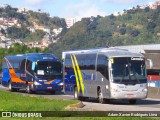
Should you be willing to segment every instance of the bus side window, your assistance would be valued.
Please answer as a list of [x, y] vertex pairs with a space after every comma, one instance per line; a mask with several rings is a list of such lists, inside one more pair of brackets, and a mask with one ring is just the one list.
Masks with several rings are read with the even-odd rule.
[[85, 60], [85, 55], [83, 55], [79, 54], [81, 55], [76, 55], [77, 62], [79, 66], [80, 70], [85, 70], [86, 69]]
[[13, 64], [13, 68], [18, 70], [20, 67], [20, 66], [19, 62], [14, 62]]
[[83, 57], [86, 57], [83, 59], [84, 63], [84, 68], [87, 70], [95, 70], [96, 54], [87, 54]]
[[64, 62], [65, 62], [65, 69], [68, 70], [72, 70], [72, 63], [71, 58], [69, 53], [68, 56], [67, 54]]
[[106, 56], [102, 55], [98, 55], [97, 64], [97, 71], [98, 71], [108, 80], [109, 80], [108, 73], [108, 61]]
[[8, 67], [7, 63], [5, 59], [3, 59], [2, 68], [8, 68]]
[[32, 63], [33, 62], [29, 61], [28, 62], [27, 68], [26, 66], [27, 71], [33, 75], [32, 67]]
[[8, 65], [10, 69], [11, 68], [15, 68], [13, 67], [14, 65], [14, 61], [10, 60], [10, 65]]

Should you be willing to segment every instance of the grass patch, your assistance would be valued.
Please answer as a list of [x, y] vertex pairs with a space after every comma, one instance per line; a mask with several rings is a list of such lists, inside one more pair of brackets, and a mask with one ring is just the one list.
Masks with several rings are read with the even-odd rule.
[[24, 97], [24, 95], [8, 92], [0, 91], [0, 111], [60, 111], [64, 110], [65, 107], [71, 104], [74, 104], [78, 102], [79, 101], [71, 100], [67, 100], [55, 99], [51, 99], [53, 100], [49, 99], [40, 97], [33, 97], [25, 95]]
[[[9, 92], [0, 91], [0, 111], [65, 111], [65, 107], [71, 104], [75, 104], [79, 102], [75, 100], [67, 100], [53, 99], [53, 100], [45, 98], [39, 97], [32, 97], [27, 95], [23, 95]], [[85, 120], [125, 120], [123, 119], [131, 120], [150, 120], [154, 119], [155, 120], [159, 120], [156, 118], [138, 117], [44, 117], [46, 118], [42, 117], [44, 118], [0, 118], [0, 119], [5, 120], [41, 120], [45, 119], [46, 120], [60, 120], [58, 119], [65, 120]]]

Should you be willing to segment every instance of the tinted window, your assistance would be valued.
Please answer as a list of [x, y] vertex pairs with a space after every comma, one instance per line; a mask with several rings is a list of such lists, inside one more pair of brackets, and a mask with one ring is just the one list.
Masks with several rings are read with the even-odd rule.
[[131, 58], [129, 57], [126, 57], [122, 58], [113, 58], [112, 69], [114, 70], [112, 71], [114, 82], [124, 83], [122, 82], [129, 83], [140, 83], [140, 82], [142, 83], [147, 81], [146, 76], [146, 72], [144, 60], [141, 58], [135, 57]]
[[18, 69], [19, 69], [20, 65], [19, 62], [14, 62], [13, 64], [13, 68]]
[[45, 74], [45, 76], [49, 75], [47, 76], [54, 75], [61, 75], [61, 63], [60, 62], [48, 61], [39, 61], [38, 63], [37, 61], [36, 70], [35, 70], [38, 76], [39, 75], [44, 76]]
[[2, 68], [8, 68], [8, 67], [7, 63], [5, 59], [3, 59]]
[[22, 60], [22, 61], [20, 65], [20, 69], [22, 70], [25, 70], [25, 65], [26, 59]]
[[109, 79], [108, 74], [108, 60], [106, 56], [102, 55], [98, 55], [97, 64], [97, 71], [98, 71], [105, 77], [107, 78], [105, 79]]
[[[75, 57], [76, 55], [76, 59], [78, 64], [80, 68], [80, 70], [95, 70], [96, 55], [97, 54], [76, 54]], [[67, 56], [66, 54], [65, 63], [65, 69], [70, 70], [68, 69], [73, 69], [72, 64], [71, 57], [72, 56], [68, 54]], [[75, 64], [75, 61], [74, 62]]]
[[77, 59], [81, 70], [95, 70], [96, 56], [96, 54], [83, 54], [79, 55], [76, 55], [76, 57]]
[[72, 63], [70, 54], [68, 54], [67, 56], [66, 54], [65, 63], [65, 69], [69, 70], [72, 69]]
[[25, 71], [25, 67], [26, 65], [26, 70], [33, 75], [32, 64], [32, 62], [28, 60], [24, 59], [24, 61], [23, 59], [20, 65], [20, 69], [24, 71]]

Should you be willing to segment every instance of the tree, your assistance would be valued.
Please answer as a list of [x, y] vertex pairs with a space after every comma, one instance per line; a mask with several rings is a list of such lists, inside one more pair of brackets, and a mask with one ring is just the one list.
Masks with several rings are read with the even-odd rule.
[[121, 35], [124, 35], [126, 33], [126, 29], [127, 28], [123, 27], [119, 29], [121, 30], [119, 31]]
[[158, 6], [157, 7], [157, 12], [160, 13], [160, 5]]
[[138, 36], [140, 33], [138, 30], [134, 30], [131, 32], [131, 36], [134, 37]]
[[145, 7], [144, 11], [147, 12], [151, 11], [150, 10], [150, 7]]
[[114, 14], [111, 14], [110, 17], [110, 19], [115, 19], [115, 18]]
[[153, 31], [156, 26], [157, 25], [153, 22], [149, 22], [147, 26], [147, 30], [149, 31]]
[[0, 32], [5, 35], [6, 35], [6, 33], [4, 29], [2, 27]]
[[12, 27], [7, 28], [7, 32], [9, 37], [13, 39], [23, 39], [30, 34], [30, 31], [25, 27], [18, 28], [14, 26]]

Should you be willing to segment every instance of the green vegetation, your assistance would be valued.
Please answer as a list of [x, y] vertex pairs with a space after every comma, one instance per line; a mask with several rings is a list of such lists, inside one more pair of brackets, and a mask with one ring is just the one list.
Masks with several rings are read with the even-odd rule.
[[18, 13], [17, 11], [18, 9], [17, 8], [13, 8], [9, 5], [5, 8], [0, 8], [0, 17], [9, 18], [16, 18], [20, 20], [20, 22], [25, 24], [28, 23], [27, 20], [27, 16], [26, 16], [22, 13]]
[[65, 100], [56, 99], [50, 100], [52, 99], [47, 99], [40, 97], [33, 97], [25, 95], [18, 94], [9, 92], [4, 92], [0, 91], [0, 96], [1, 100], [0, 104], [1, 108], [0, 106], [0, 111], [60, 111], [64, 110], [65, 107], [71, 104], [74, 104], [78, 102], [74, 100], [67, 100], [63, 101]]
[[122, 15], [115, 16], [112, 14], [108, 16], [104, 17], [98, 16], [96, 17], [84, 18], [69, 29], [66, 32], [56, 44], [54, 44], [50, 45], [49, 50], [50, 52], [54, 52], [57, 56], [61, 57], [61, 52], [65, 50], [71, 50], [87, 48], [91, 48], [107, 46], [131, 45], [143, 44], [160, 43], [160, 28], [159, 24], [160, 18], [160, 7], [159, 5], [157, 9], [151, 9], [148, 7], [144, 8], [146, 9], [141, 9], [138, 5], [136, 8], [134, 7], [130, 10], [124, 10], [124, 14]]
[[[41, 30], [37, 30], [36, 26], [38, 26], [42, 28], [46, 28], [51, 30], [51, 34], [54, 28], [66, 28], [65, 18], [54, 17], [50, 17], [50, 15], [46, 13], [38, 12], [30, 11], [32, 10], [26, 11], [25, 10], [21, 13], [19, 13], [17, 8], [12, 8], [12, 7], [8, 5], [6, 8], [0, 8], [0, 17], [2, 17], [9, 20], [13, 18], [17, 19], [20, 26], [16, 25], [7, 28], [6, 31], [3, 29], [0, 30], [1, 33], [12, 39], [20, 39], [24, 41], [37, 41], [42, 40], [42, 39], [46, 32], [45, 32]], [[32, 29], [36, 29], [35, 32], [33, 32], [29, 31], [30, 27]]]
[[[70, 100], [50, 99], [39, 97], [31, 97], [31, 96], [14, 93], [8, 92], [0, 91], [0, 96], [1, 100], [0, 105], [0, 111], [65, 111], [65, 109], [64, 108], [69, 105], [77, 103], [79, 101], [74, 100]], [[107, 120], [123, 120], [124, 118], [127, 119], [134, 120], [135, 118], [135, 117], [100, 117], [102, 118], [97, 117], [91, 118], [93, 117], [76, 117], [77, 120], [85, 120], [83, 119], [90, 120], [94, 120], [98, 119]], [[150, 120], [154, 118], [149, 118], [143, 117], [145, 118], [140, 117], [136, 117], [136, 118], [136, 120]], [[69, 117], [63, 118], [59, 117], [55, 118], [55, 116], [54, 119], [68, 119], [71, 120], [76, 118], [74, 117]], [[31, 119], [39, 120], [44, 119], [44, 118], [23, 118], [25, 120]], [[49, 117], [45, 119], [49, 120], [53, 118]], [[2, 118], [5, 120], [11, 119], [9, 118]], [[22, 118], [13, 118], [11, 118], [18, 120]], [[154, 119], [156, 120], [156, 118]]]
[[46, 13], [34, 12], [30, 10], [28, 13], [29, 13], [30, 18], [33, 18], [38, 21], [36, 22], [40, 25], [44, 25], [51, 28], [59, 28], [60, 27], [65, 28], [66, 26], [65, 19], [63, 18], [55, 17], [51, 18], [53, 17], [49, 17], [50, 15]]
[[12, 27], [10, 27], [7, 29], [8, 37], [11, 38], [19, 39], [23, 39], [30, 34], [30, 31], [25, 27], [18, 28], [14, 26]]
[[35, 30], [35, 32], [31, 33], [23, 39], [26, 41], [31, 41], [31, 43], [34, 39], [34, 41], [38, 41], [42, 40], [42, 39], [45, 34], [45, 32], [41, 30]]

